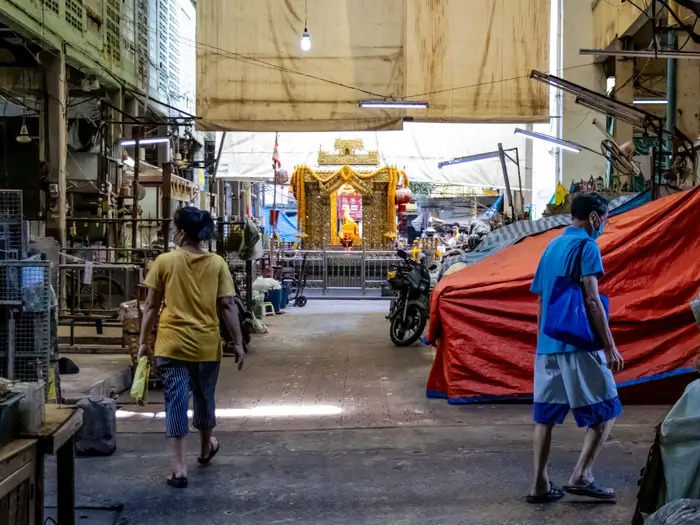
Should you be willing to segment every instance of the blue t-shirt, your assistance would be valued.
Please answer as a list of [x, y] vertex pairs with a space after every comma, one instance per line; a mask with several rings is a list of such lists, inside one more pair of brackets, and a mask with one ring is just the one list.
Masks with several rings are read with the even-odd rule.
[[586, 240], [581, 259], [582, 271], [582, 276], [594, 275], [598, 277], [604, 275], [601, 253], [597, 244], [584, 229], [571, 226], [566, 228], [560, 236], [552, 240], [545, 250], [541, 258], [530, 289], [534, 293], [542, 296], [542, 310], [541, 323], [537, 349], [537, 354], [551, 354], [578, 351], [577, 347], [550, 338], [541, 331], [541, 327], [547, 317], [547, 307], [555, 281], [557, 277], [566, 275], [582, 241]]

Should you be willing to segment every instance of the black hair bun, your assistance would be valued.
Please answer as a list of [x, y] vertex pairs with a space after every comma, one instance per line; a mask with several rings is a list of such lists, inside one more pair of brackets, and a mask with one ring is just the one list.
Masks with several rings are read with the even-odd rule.
[[202, 241], [207, 241], [213, 238], [214, 234], [214, 222], [209, 212], [205, 210], [198, 210], [199, 214], [198, 221], [200, 223], [199, 240]]
[[174, 219], [175, 226], [184, 232], [188, 239], [193, 242], [207, 241], [213, 238], [214, 234], [214, 222], [209, 212], [193, 207], [185, 207], [179, 209], [175, 212]]

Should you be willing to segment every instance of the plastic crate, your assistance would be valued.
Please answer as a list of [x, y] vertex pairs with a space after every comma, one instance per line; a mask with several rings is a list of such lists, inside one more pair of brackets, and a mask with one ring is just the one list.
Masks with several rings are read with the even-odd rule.
[[19, 404], [23, 396], [21, 393], [14, 393], [0, 402], [0, 447], [4, 446], [16, 438], [20, 427], [21, 422]]

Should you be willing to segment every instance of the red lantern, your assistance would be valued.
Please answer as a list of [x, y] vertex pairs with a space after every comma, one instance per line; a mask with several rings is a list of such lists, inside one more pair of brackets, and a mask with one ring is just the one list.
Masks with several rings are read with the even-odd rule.
[[[411, 190], [407, 187], [401, 187], [397, 189], [395, 195], [395, 201], [397, 205], [403, 205], [407, 204], [411, 202], [413, 197]], [[405, 205], [404, 208], [405, 211]]]
[[395, 193], [395, 201], [398, 206], [399, 224], [399, 231], [405, 234], [406, 230], [405, 219], [406, 205], [411, 202], [413, 196], [411, 190], [407, 187], [398, 187]]

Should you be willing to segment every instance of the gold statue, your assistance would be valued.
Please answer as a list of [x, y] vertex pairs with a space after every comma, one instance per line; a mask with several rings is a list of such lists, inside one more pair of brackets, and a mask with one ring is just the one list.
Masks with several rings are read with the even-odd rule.
[[352, 246], [354, 239], [359, 236], [359, 230], [357, 222], [350, 216], [350, 209], [349, 205], [344, 205], [343, 210], [343, 219], [339, 234], [341, 244], [345, 247], [349, 247]]

